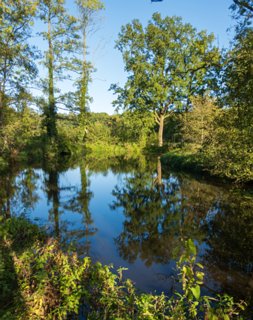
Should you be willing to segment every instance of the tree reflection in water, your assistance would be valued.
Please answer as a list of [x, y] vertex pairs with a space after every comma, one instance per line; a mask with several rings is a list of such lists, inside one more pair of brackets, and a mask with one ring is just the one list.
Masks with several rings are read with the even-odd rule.
[[[154, 162], [142, 157], [139, 162], [137, 159], [127, 160], [120, 158], [113, 160], [96, 161], [92, 159], [82, 160], [75, 164], [69, 162], [52, 164], [47, 164], [42, 170], [28, 167], [24, 169], [12, 167], [0, 175], [0, 215], [6, 218], [16, 215], [35, 213], [38, 201], [42, 210], [49, 210], [49, 224], [52, 228], [52, 234], [59, 238], [63, 246], [72, 243], [74, 248], [81, 255], [92, 255], [92, 252], [100, 252], [106, 261], [107, 252], [102, 252], [100, 247], [91, 247], [100, 245], [101, 233], [106, 234], [110, 255], [115, 262], [122, 265], [122, 260], [117, 255], [132, 264], [140, 258], [147, 267], [145, 274], [151, 275], [147, 269], [151, 266], [158, 265], [157, 272], [165, 273], [178, 258], [180, 254], [182, 239], [192, 238], [199, 246], [199, 260], [205, 265], [206, 277], [206, 285], [215, 291], [224, 292], [236, 297], [250, 299], [253, 295], [253, 215], [253, 204], [252, 195], [243, 193], [243, 190], [237, 191], [230, 186], [215, 185], [212, 181], [207, 182], [181, 173], [171, 173], [169, 169], [163, 167], [159, 157]], [[91, 192], [91, 182], [93, 177], [102, 175], [105, 180], [110, 169], [109, 177], [120, 178], [112, 191], [114, 198], [110, 208], [124, 213], [122, 219], [114, 219], [115, 215], [106, 216], [108, 224], [115, 224], [118, 230], [112, 235], [99, 223], [100, 215], [91, 210], [90, 204], [96, 189]], [[78, 175], [69, 182], [64, 179], [65, 172], [71, 178], [73, 168], [77, 170], [77, 165], [80, 169], [74, 172]], [[101, 195], [101, 208], [108, 208]], [[49, 207], [42, 205], [44, 196], [48, 200]], [[35, 216], [44, 217], [40, 210]], [[98, 222], [100, 235], [93, 219]], [[100, 208], [98, 203], [95, 208]], [[115, 231], [109, 228], [111, 233]]]
[[[93, 222], [91, 214], [89, 210], [89, 203], [93, 195], [89, 190], [89, 180], [87, 174], [86, 164], [82, 162], [80, 165], [80, 178], [81, 182], [80, 187], [75, 185], [60, 185], [60, 174], [64, 173], [69, 167], [60, 163], [55, 166], [50, 166], [44, 169], [45, 174], [44, 183], [48, 201], [52, 206], [49, 212], [49, 220], [53, 221], [54, 227], [54, 236], [58, 238], [63, 245], [67, 245], [71, 244], [80, 255], [89, 255], [90, 245], [90, 237], [96, 233], [96, 228], [92, 226]], [[74, 229], [69, 220], [60, 219], [60, 215], [64, 214], [67, 211], [71, 212], [71, 215], [76, 213], [82, 215], [82, 224], [77, 226]], [[64, 194], [64, 199], [62, 199]]]
[[78, 241], [82, 241], [82, 255], [90, 255], [91, 241], [91, 237], [95, 235], [98, 229], [94, 225], [94, 221], [93, 221], [91, 212], [89, 208], [90, 201], [94, 195], [90, 190], [90, 181], [88, 175], [88, 168], [87, 163], [81, 161], [80, 168], [80, 172], [81, 184], [80, 188], [76, 188], [75, 191], [68, 201], [64, 205], [64, 209], [73, 212], [78, 213], [82, 215], [82, 222], [84, 229], [81, 230]]
[[196, 214], [188, 203], [181, 186], [180, 180], [172, 175], [165, 179], [162, 178], [162, 172], [160, 159], [158, 158], [157, 166], [158, 170], [158, 174], [155, 178], [147, 172], [143, 172], [139, 171], [130, 176], [126, 177], [122, 188], [116, 186], [112, 193], [116, 199], [110, 208], [115, 209], [121, 206], [126, 219], [123, 225], [123, 230], [117, 239], [115, 240], [120, 254], [122, 257], [130, 262], [134, 262], [138, 256], [149, 266], [153, 263], [168, 263], [170, 259], [176, 258], [176, 252], [181, 245], [182, 239], [191, 238], [201, 241], [204, 237], [203, 233], [199, 227], [204, 216]]
[[[80, 162], [80, 186], [65, 184], [61, 184], [61, 176], [74, 165], [68, 161], [57, 161], [53, 163], [48, 162], [43, 167], [42, 175], [40, 169], [11, 167], [5, 172], [1, 174], [0, 183], [0, 213], [2, 217], [7, 218], [14, 216], [26, 215], [29, 219], [29, 213], [33, 212], [36, 205], [40, 198], [45, 195], [40, 194], [39, 181], [42, 185], [42, 189], [45, 193], [49, 207], [48, 220], [52, 228], [49, 230], [51, 234], [60, 240], [63, 245], [72, 243], [82, 255], [88, 255], [91, 243], [90, 238], [95, 234], [97, 230], [93, 224], [92, 216], [89, 207], [89, 203], [93, 195], [89, 189], [90, 183], [88, 175], [87, 162]], [[82, 215], [82, 223], [74, 227], [68, 219], [64, 220], [63, 216], [66, 211]]]
[[14, 215], [27, 215], [33, 210], [35, 205], [39, 199], [37, 191], [37, 184], [39, 177], [35, 169], [29, 168], [21, 170], [20, 168], [10, 167], [7, 172], [3, 173], [0, 178], [0, 211], [1, 215], [5, 218], [9, 218]]
[[210, 275], [217, 283], [221, 283], [223, 291], [232, 293], [234, 297], [242, 298], [253, 301], [253, 215], [253, 202], [251, 198], [246, 196], [240, 196], [237, 194], [228, 194], [224, 202], [220, 203], [213, 217], [209, 222], [205, 224], [206, 242], [208, 246], [202, 258], [207, 270]]
[[252, 274], [253, 264], [253, 202], [251, 196], [247, 197], [236, 193], [232, 189], [214, 185], [203, 181], [196, 180], [181, 174], [168, 174], [162, 178], [162, 166], [158, 157], [156, 175], [140, 170], [126, 176], [122, 187], [115, 186], [113, 193], [115, 199], [111, 207], [114, 210], [122, 207], [125, 218], [122, 232], [115, 240], [120, 256], [131, 263], [135, 262], [139, 257], [148, 267], [155, 263], [167, 264], [172, 259], [177, 259], [180, 253], [181, 239], [193, 238], [199, 245], [200, 250], [199, 258], [204, 265], [207, 273], [206, 284], [209, 289], [221, 292], [226, 292], [236, 297], [249, 300], [253, 295], [253, 278]]

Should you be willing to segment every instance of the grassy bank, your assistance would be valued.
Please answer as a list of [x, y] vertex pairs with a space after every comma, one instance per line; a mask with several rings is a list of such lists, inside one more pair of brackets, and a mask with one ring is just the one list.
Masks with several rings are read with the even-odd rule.
[[238, 174], [235, 170], [232, 176], [230, 171], [223, 170], [225, 171], [219, 171], [212, 162], [208, 160], [208, 159], [205, 155], [198, 151], [194, 151], [181, 149], [173, 149], [173, 150], [166, 152], [162, 154], [161, 159], [162, 163], [170, 169], [177, 171], [182, 171], [186, 172], [204, 176], [207, 178], [214, 178], [217, 180], [227, 182], [232, 182], [236, 184], [250, 185], [251, 187], [253, 181], [250, 177]]
[[137, 144], [132, 143], [132, 144], [128, 143], [122, 144], [97, 143], [87, 143], [85, 149], [85, 153], [92, 156], [92, 157], [105, 158], [112, 158], [120, 156], [125, 156], [126, 158], [137, 157], [140, 153], [141, 155], [142, 151], [141, 147]]
[[200, 155], [199, 153], [195, 153], [191, 151], [185, 151], [181, 149], [175, 149], [173, 150], [165, 153], [161, 156], [161, 160], [163, 164], [169, 167], [170, 169], [175, 170], [182, 170], [187, 172], [191, 172], [197, 174], [203, 174], [210, 175], [210, 169], [207, 164], [204, 160]]

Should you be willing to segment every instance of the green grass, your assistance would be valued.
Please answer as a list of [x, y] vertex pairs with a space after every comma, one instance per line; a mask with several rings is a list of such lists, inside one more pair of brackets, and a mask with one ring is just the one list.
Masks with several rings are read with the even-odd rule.
[[100, 158], [107, 158], [107, 159], [120, 156], [130, 157], [136, 157], [136, 155], [140, 154], [142, 150], [138, 145], [134, 144], [111, 144], [103, 143], [105, 144], [100, 143], [96, 144], [90, 144], [90, 143], [86, 145], [86, 147], [87, 153], [90, 154], [95, 157], [96, 156]]
[[206, 164], [205, 163], [203, 159], [199, 153], [188, 150], [176, 149], [173, 150], [166, 153], [162, 155], [161, 160], [163, 164], [167, 165], [172, 169], [177, 170], [181, 170], [194, 173], [202, 173], [209, 174], [208, 171], [208, 165]]

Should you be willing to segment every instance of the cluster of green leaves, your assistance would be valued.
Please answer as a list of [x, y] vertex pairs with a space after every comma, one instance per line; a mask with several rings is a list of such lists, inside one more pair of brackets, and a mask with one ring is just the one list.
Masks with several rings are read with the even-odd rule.
[[[156, 12], [145, 28], [137, 19], [122, 28], [116, 46], [122, 54], [129, 77], [124, 87], [112, 86], [118, 96], [114, 104], [126, 111], [121, 114], [113, 115], [88, 113], [88, 85], [92, 68], [87, 59], [87, 35], [94, 24], [97, 12], [103, 8], [103, 4], [98, 0], [75, 0], [81, 14], [77, 17], [69, 14], [64, 0], [44, 0], [39, 2], [30, 0], [8, 1], [2, 0], [0, 11], [0, 153], [3, 158], [29, 158], [32, 153], [52, 159], [60, 155], [78, 153], [87, 144], [86, 150], [92, 150], [101, 154], [106, 151], [108, 155], [122, 154], [131, 150], [135, 151], [148, 145], [153, 145], [158, 132], [158, 145], [162, 147], [164, 137], [171, 146], [181, 147], [181, 153], [192, 151], [192, 156], [182, 159], [187, 168], [192, 164], [206, 169], [213, 174], [243, 182], [253, 181], [253, 164], [252, 147], [253, 135], [252, 124], [253, 118], [252, 103], [252, 56], [253, 46], [252, 15], [253, 9], [252, 0], [234, 0], [231, 8], [237, 21], [234, 45], [230, 51], [221, 54], [214, 44], [214, 36], [203, 31], [198, 32], [195, 28], [178, 17], [164, 17]], [[43, 97], [35, 99], [29, 90], [29, 84], [36, 78], [37, 72], [35, 61], [38, 56], [36, 49], [30, 45], [34, 19], [41, 19], [44, 28], [40, 34], [49, 47], [42, 56], [42, 62], [49, 73], [41, 83]], [[74, 81], [77, 91], [62, 92], [57, 88], [58, 81]], [[43, 117], [29, 109], [34, 103], [42, 109]], [[60, 115], [58, 111], [59, 105], [72, 111], [69, 115]], [[6, 164], [6, 160], [1, 160], [2, 166]], [[39, 144], [45, 145], [43, 151]]]
[[[120, 268], [115, 275], [110, 266], [103, 266], [99, 263], [92, 264], [89, 258], [79, 260], [74, 252], [63, 253], [56, 241], [51, 239], [44, 244], [38, 243], [28, 250], [19, 255], [14, 254], [14, 265], [17, 276], [20, 291], [23, 301], [16, 299], [16, 319], [66, 319], [70, 317], [74, 318], [83, 313], [87, 319], [194, 319], [201, 319], [203, 315], [211, 319], [242, 319], [239, 315], [240, 310], [244, 310], [244, 303], [235, 304], [232, 298], [225, 296], [214, 298], [205, 296], [201, 297], [200, 286], [203, 282], [204, 275], [201, 265], [196, 263], [196, 248], [192, 241], [186, 241], [186, 251], [182, 256], [178, 265], [180, 271], [182, 286], [182, 293], [178, 293], [170, 299], [164, 295], [139, 294], [131, 281], [123, 279], [122, 273], [124, 269]], [[202, 271], [195, 270], [196, 266]]]
[[192, 98], [192, 106], [189, 112], [184, 113], [180, 115], [181, 127], [181, 134], [182, 144], [186, 144], [196, 150], [203, 147], [204, 143], [209, 139], [214, 130], [214, 121], [218, 115], [219, 111], [220, 111], [213, 101], [209, 97], [205, 96], [200, 96]]
[[253, 158], [252, 154], [253, 142], [253, 133], [252, 129], [253, 113], [253, 97], [252, 93], [253, 87], [253, 60], [252, 56], [253, 48], [253, 35], [252, 22], [253, 4], [251, 0], [243, 1], [239, 1], [235, 0], [231, 7], [237, 20], [236, 29], [236, 34], [234, 40], [234, 44], [231, 50], [225, 53], [222, 68], [219, 70], [220, 76], [219, 106], [223, 107], [212, 123], [212, 128], [203, 150], [205, 161], [211, 165], [211, 172], [217, 175], [230, 178], [238, 181], [247, 182], [253, 180]]
[[39, 240], [42, 241], [46, 238], [42, 229], [23, 218], [14, 218], [5, 220], [0, 216], [0, 285], [1, 289], [0, 294], [0, 319], [12, 319], [12, 315], [9, 309], [12, 309], [14, 300], [20, 297], [18, 293], [18, 286], [13, 259], [13, 253], [19, 255], [25, 250], [29, 250], [34, 243]]
[[6, 116], [4, 129], [1, 133], [0, 138], [0, 153], [6, 157], [14, 158], [18, 156], [24, 155], [25, 150], [28, 151], [29, 149], [42, 134], [41, 125], [41, 119], [39, 115], [28, 108], [25, 108], [22, 112], [18, 113], [8, 107], [5, 111], [5, 116]]
[[236, 318], [241, 319], [239, 310], [244, 310], [245, 305], [243, 302], [239, 303], [234, 303], [233, 298], [226, 295], [220, 295], [216, 297], [201, 296], [201, 285], [203, 285], [204, 276], [203, 267], [201, 264], [196, 261], [196, 247], [192, 240], [187, 240], [185, 248], [185, 252], [181, 256], [177, 264], [180, 271], [180, 277], [182, 284], [183, 294], [179, 294], [180, 299], [177, 306], [179, 313], [188, 319], [196, 319], [200, 313], [203, 313], [207, 319], [216, 320], [221, 319], [228, 320], [236, 316]]
[[[253, 142], [251, 119], [251, 109], [250, 104], [246, 104], [248, 111], [246, 111], [241, 99], [238, 99], [239, 107], [233, 106], [228, 109], [221, 109], [210, 100], [200, 97], [195, 99], [191, 110], [187, 113], [180, 115], [177, 120], [177, 126], [172, 132], [174, 136], [170, 141], [171, 150], [162, 158], [175, 168], [195, 172], [206, 172], [219, 177], [228, 178], [238, 182], [252, 182], [253, 175], [252, 140]], [[165, 125], [170, 126], [171, 122]]]
[[125, 112], [121, 114], [111, 115], [111, 116], [105, 113], [90, 113], [87, 118], [87, 125], [85, 134], [84, 139], [88, 144], [104, 146], [109, 145], [119, 145], [136, 144], [143, 148], [146, 144], [151, 143], [154, 124], [152, 115], [138, 112]]

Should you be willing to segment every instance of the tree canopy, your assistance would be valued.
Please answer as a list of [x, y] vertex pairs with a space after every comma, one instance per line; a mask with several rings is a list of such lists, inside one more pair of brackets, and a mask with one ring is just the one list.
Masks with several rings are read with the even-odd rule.
[[148, 110], [152, 112], [159, 127], [158, 142], [161, 147], [163, 143], [163, 131], [164, 119], [170, 116], [174, 112], [182, 111], [188, 109], [190, 105], [192, 96], [205, 92], [212, 77], [212, 67], [219, 62], [219, 52], [213, 43], [214, 38], [213, 34], [208, 34], [204, 31], [199, 32], [188, 23], [184, 23], [180, 17], [168, 17], [162, 18], [159, 13], [155, 13], [145, 29], [138, 20], [133, 20], [133, 22], [122, 27], [116, 47], [122, 54], [125, 65], [125, 69], [129, 75], [125, 86], [122, 88], [117, 85], [111, 87], [118, 96], [113, 104], [119, 108]]

